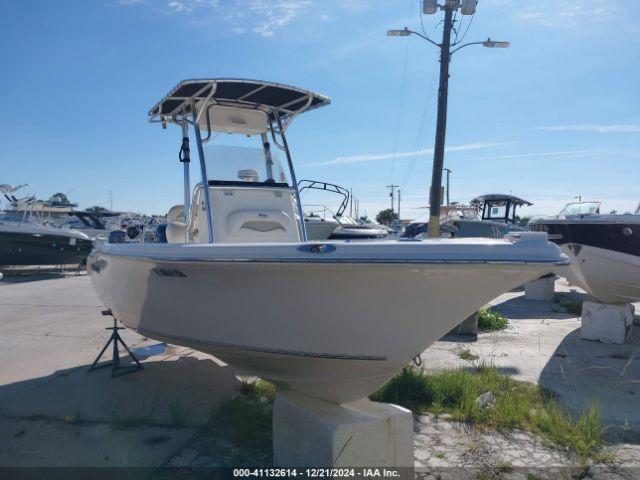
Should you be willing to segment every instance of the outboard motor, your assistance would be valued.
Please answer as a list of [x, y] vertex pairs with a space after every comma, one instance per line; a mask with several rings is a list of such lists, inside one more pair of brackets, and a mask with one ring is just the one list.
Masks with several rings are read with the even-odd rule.
[[165, 223], [161, 223], [163, 224], [158, 224], [155, 230], [155, 232], [156, 242], [161, 243], [167, 243], [167, 238], [166, 234], [167, 224]]
[[109, 233], [108, 242], [109, 243], [126, 243], [126, 234], [124, 231], [120, 230], [114, 230]]
[[126, 231], [126, 235], [132, 240], [138, 240], [142, 233], [142, 229], [140, 226], [136, 225], [132, 225], [127, 227]]

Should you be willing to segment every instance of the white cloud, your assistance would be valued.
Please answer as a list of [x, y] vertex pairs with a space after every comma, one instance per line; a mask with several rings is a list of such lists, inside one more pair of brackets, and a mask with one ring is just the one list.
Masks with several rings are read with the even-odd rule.
[[312, 6], [312, 0], [237, 0], [233, 2], [224, 3], [219, 0], [119, 0], [119, 6], [130, 6], [136, 4], [143, 4], [167, 14], [197, 15], [199, 20], [214, 19], [224, 21], [232, 32], [238, 34], [243, 34], [249, 31], [265, 37], [270, 37], [279, 29], [289, 24]]
[[537, 129], [545, 131], [557, 131], [580, 132], [605, 133], [640, 133], [640, 125], [632, 124], [617, 124], [605, 125], [583, 124], [578, 124], [576, 125], [565, 125], [545, 126], [537, 127]]
[[602, 154], [605, 150], [570, 150], [568, 151], [563, 151], [543, 152], [535, 153], [513, 154], [501, 155], [497, 156], [479, 157], [471, 159], [469, 160], [491, 160], [514, 159], [537, 158], [553, 158], [557, 159], [559, 157], [571, 158], [580, 157], [593, 154]]
[[[358, 163], [385, 160], [395, 158], [402, 158], [429, 155], [433, 154], [433, 149], [423, 149], [421, 150], [409, 151], [405, 152], [376, 154], [365, 154], [349, 156], [340, 156], [328, 161], [318, 162], [306, 164], [303, 166], [320, 166]], [[505, 143], [489, 142], [477, 142], [468, 144], [449, 147], [445, 148], [447, 152], [466, 151], [482, 149], [505, 145]]]
[[550, 27], [561, 26], [576, 26], [588, 22], [599, 22], [607, 20], [616, 14], [616, 9], [612, 2], [608, 2], [604, 0], [551, 0], [542, 2], [530, 2], [525, 6], [519, 4], [514, 14], [515, 18], [523, 22], [537, 25]]
[[249, 5], [249, 9], [255, 13], [261, 20], [254, 26], [253, 31], [265, 37], [272, 36], [276, 30], [288, 24], [300, 14], [311, 6], [311, 0], [250, 0]]

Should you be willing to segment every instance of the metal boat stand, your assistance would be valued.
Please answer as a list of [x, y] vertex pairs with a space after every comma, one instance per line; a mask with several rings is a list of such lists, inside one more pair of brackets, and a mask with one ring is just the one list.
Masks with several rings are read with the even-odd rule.
[[[118, 330], [123, 330], [126, 328], [117, 326], [117, 320], [113, 315], [110, 309], [101, 311], [103, 316], [112, 316], [114, 323], [113, 327], [107, 327], [106, 330], [112, 330], [111, 336], [89, 369], [88, 372], [104, 368], [111, 367], [111, 376], [116, 377], [137, 371], [143, 369], [141, 364], [125, 343], [119, 334]], [[120, 362], [119, 345], [120, 343], [136, 364], [122, 366]], [[113, 344], [112, 361], [98, 365], [98, 363], [110, 344]]]

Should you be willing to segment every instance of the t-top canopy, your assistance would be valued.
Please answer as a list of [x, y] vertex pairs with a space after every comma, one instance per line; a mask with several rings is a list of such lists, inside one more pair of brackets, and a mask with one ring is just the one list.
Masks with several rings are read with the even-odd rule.
[[[267, 113], [269, 119], [273, 119], [276, 112], [282, 117], [292, 116], [304, 111], [324, 106], [330, 104], [330, 99], [323, 95], [287, 85], [256, 80], [236, 79], [201, 79], [183, 80], [165, 97], [148, 112], [152, 121], [163, 117], [168, 121], [175, 120], [174, 116], [183, 116], [191, 113], [191, 103], [196, 103], [199, 109], [206, 108], [210, 105], [218, 105], [249, 109], [258, 109]], [[207, 104], [203, 105], [206, 100]]]
[[493, 202], [491, 203], [500, 202], [506, 202], [508, 201], [513, 204], [520, 206], [524, 205], [529, 206], [533, 205], [533, 203], [511, 195], [501, 194], [488, 194], [475, 197], [470, 203], [480, 203]]

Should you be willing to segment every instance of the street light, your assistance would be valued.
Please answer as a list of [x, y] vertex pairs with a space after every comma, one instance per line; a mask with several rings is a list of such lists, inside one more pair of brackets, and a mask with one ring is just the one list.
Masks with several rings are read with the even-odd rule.
[[488, 38], [486, 41], [482, 42], [483, 46], [489, 48], [507, 48], [510, 44], [509, 42], [505, 41], [494, 41], [490, 39], [492, 38]]
[[411, 35], [412, 32], [405, 27], [404, 29], [400, 30], [388, 30], [387, 32], [387, 36], [407, 36]]
[[462, 7], [462, 15], [475, 13], [475, 6], [477, 2], [473, 0], [462, 0], [462, 6], [460, 0], [444, 0], [444, 4], [439, 5], [432, 0], [424, 0], [424, 13], [435, 13], [438, 7], [445, 12], [442, 43], [437, 43], [426, 35], [406, 28], [402, 29], [392, 29], [387, 31], [387, 36], [402, 36], [417, 35], [440, 49], [440, 72], [438, 98], [437, 120], [434, 150], [434, 157], [430, 195], [430, 214], [428, 232], [429, 237], [439, 237], [440, 233], [439, 225], [440, 221], [441, 191], [445, 144], [449, 69], [451, 55], [462, 48], [472, 45], [482, 45], [487, 48], [505, 48], [509, 46], [509, 42], [503, 41], [495, 41], [490, 38], [484, 41], [463, 44], [451, 49], [458, 44], [451, 42], [451, 33], [453, 29], [453, 13]]

